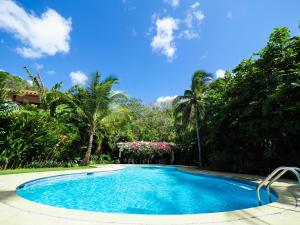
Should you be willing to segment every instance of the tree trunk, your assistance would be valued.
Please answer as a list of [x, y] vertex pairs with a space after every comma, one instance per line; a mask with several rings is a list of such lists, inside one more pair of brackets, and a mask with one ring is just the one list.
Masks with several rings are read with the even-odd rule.
[[82, 166], [86, 166], [88, 163], [89, 162], [92, 148], [93, 140], [94, 135], [92, 131], [91, 130], [89, 141], [88, 148], [83, 159], [81, 164]]
[[86, 151], [85, 155], [81, 164], [82, 165], [86, 166], [89, 162], [91, 154], [93, 143], [96, 127], [96, 121], [95, 116], [94, 114], [94, 118], [91, 129], [90, 134], [89, 142], [87, 151]]
[[174, 163], [174, 157], [175, 159], [174, 154], [174, 150], [172, 150], [171, 153], [171, 157], [170, 164], [173, 165]]
[[197, 112], [196, 119], [196, 128], [197, 138], [198, 152], [199, 156], [198, 154], [199, 158], [198, 159], [199, 161], [199, 167], [202, 167], [202, 158], [201, 145], [200, 134], [200, 130], [198, 118], [198, 114]]
[[98, 143], [97, 147], [95, 151], [95, 154], [99, 154], [101, 151], [101, 146], [103, 145]]

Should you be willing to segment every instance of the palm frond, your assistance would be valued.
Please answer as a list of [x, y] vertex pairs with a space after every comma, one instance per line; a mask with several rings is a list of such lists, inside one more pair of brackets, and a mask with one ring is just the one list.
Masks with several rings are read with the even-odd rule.
[[194, 73], [192, 80], [191, 90], [195, 90], [200, 89], [200, 90], [206, 86], [207, 86], [206, 83], [212, 79], [213, 75], [202, 70], [199, 70]]

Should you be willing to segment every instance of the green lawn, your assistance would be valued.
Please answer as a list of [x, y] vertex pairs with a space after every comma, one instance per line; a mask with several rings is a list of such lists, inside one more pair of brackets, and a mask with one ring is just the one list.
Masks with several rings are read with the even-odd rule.
[[73, 170], [86, 169], [93, 168], [93, 166], [81, 166], [77, 167], [73, 167], [69, 168], [65, 167], [45, 168], [26, 168], [16, 169], [0, 170], [0, 175], [16, 174], [21, 173], [25, 173], [40, 172], [57, 171]]

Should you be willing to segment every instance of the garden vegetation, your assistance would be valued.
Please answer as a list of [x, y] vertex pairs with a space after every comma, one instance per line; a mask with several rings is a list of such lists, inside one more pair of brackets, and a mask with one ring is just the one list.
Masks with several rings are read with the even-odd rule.
[[[122, 92], [113, 90], [114, 85], [118, 82], [117, 78], [109, 76], [103, 80], [97, 71], [90, 79], [89, 86], [75, 86], [65, 91], [61, 91], [62, 82], [49, 89], [45, 88], [39, 75], [33, 75], [26, 67], [25, 69], [34, 85], [30, 86], [21, 79], [6, 72], [0, 72], [0, 165], [1, 169], [28, 167], [69, 167], [91, 163], [120, 162], [119, 153], [120, 148], [125, 154], [138, 154], [147, 158], [148, 162], [152, 162], [151, 158], [171, 152], [170, 147], [174, 148], [174, 163], [192, 165], [196, 163], [205, 168], [228, 171], [254, 173], [265, 173], [280, 165], [293, 166], [300, 165], [300, 36], [292, 36], [287, 28], [276, 28], [263, 49], [244, 60], [231, 71], [227, 71], [224, 78], [213, 79], [211, 74], [201, 70], [195, 72], [192, 78], [191, 87], [169, 104], [143, 104], [140, 100], [128, 97]], [[10, 87], [18, 90], [31, 89], [38, 92], [42, 104], [36, 105], [20, 105], [7, 101], [7, 91]]]

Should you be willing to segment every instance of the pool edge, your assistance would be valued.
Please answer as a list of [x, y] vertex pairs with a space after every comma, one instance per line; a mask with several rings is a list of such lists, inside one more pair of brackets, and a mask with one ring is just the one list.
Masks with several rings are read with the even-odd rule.
[[[278, 198], [277, 202], [262, 206], [240, 210], [224, 212], [201, 214], [169, 215], [145, 215], [127, 214], [109, 213], [93, 212], [60, 208], [44, 205], [27, 200], [17, 195], [15, 191], [17, 186], [23, 183], [33, 180], [51, 176], [92, 172], [111, 171], [124, 168], [124, 165], [108, 165], [100, 168], [96, 168], [85, 170], [81, 170], [70, 173], [70, 171], [65, 172], [61, 171], [49, 172], [44, 172], [41, 174], [33, 173], [8, 175], [4, 177], [0, 177], [0, 182], [6, 185], [0, 187], [0, 211], [5, 213], [0, 221], [6, 221], [2, 224], [24, 224], [20, 218], [23, 216], [14, 219], [10, 216], [13, 214], [23, 215], [28, 219], [42, 218], [44, 224], [50, 224], [62, 222], [62, 224], [74, 223], [79, 224], [93, 223], [98, 224], [148, 224], [179, 224], [196, 224], [227, 223], [251, 220], [268, 218], [270, 224], [270, 218], [283, 216], [285, 214], [296, 214], [300, 216], [300, 211], [297, 202], [298, 196], [294, 196], [292, 189], [285, 190], [290, 185], [280, 182], [274, 183], [274, 190], [278, 193]], [[187, 167], [181, 166], [180, 169], [200, 173], [210, 173], [214, 175], [230, 176], [220, 172], [202, 171], [196, 170], [192, 167]], [[234, 174], [242, 177], [248, 175]], [[20, 223], [18, 223], [14, 220], [20, 220]], [[277, 218], [274, 222], [279, 221]]]

